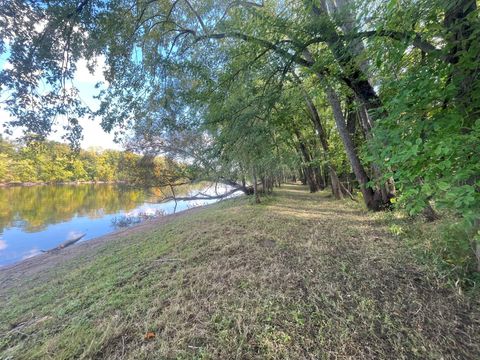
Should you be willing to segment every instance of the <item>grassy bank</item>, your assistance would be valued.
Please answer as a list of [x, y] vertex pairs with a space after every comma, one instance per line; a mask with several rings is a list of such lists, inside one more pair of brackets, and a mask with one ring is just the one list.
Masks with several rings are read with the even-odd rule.
[[12, 271], [0, 271], [0, 358], [27, 359], [70, 359], [75, 358], [150, 359], [313, 358], [480, 358], [479, 305], [446, 285], [443, 279], [417, 263], [401, 241], [390, 232], [384, 222], [349, 202], [335, 202], [325, 194], [309, 194], [301, 186], [286, 186], [259, 205], [253, 205], [248, 197], [230, 200], [166, 221], [160, 226], [150, 226], [122, 234], [93, 248], [86, 248], [68, 259], [35, 269], [34, 263], [12, 282]]

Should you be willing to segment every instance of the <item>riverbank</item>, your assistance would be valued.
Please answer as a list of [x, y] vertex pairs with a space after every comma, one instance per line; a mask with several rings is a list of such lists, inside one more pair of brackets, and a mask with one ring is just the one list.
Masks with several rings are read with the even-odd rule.
[[159, 219], [66, 249], [56, 254], [42, 255], [0, 271], [0, 358], [56, 359], [89, 358], [131, 359], [136, 358], [223, 359], [242, 358], [476, 358], [480, 357], [479, 303], [447, 287], [444, 279], [418, 264], [403, 243], [388, 232], [385, 223], [351, 202], [332, 201], [326, 193], [310, 194], [301, 186], [286, 186], [258, 205], [252, 205], [250, 197], [237, 198]]

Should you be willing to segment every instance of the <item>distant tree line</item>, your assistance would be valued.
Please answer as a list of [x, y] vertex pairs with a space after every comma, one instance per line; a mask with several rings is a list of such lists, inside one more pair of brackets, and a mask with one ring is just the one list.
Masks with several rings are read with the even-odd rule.
[[[145, 183], [147, 179], [150, 185], [165, 182], [177, 177], [172, 175], [178, 167], [175, 163], [161, 157], [146, 159], [142, 156], [132, 152], [127, 151], [105, 150], [97, 148], [75, 150], [68, 145], [53, 141], [40, 141], [29, 139], [14, 141], [3, 138], [0, 134], [0, 183], [32, 183], [89, 182], [115, 182], [119, 181], [131, 183]], [[144, 175], [148, 173], [148, 178]]]

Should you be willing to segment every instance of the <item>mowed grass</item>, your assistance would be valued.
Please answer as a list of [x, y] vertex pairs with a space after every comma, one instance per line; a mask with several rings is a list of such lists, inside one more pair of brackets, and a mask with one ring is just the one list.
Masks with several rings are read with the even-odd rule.
[[[255, 205], [246, 197], [225, 201], [196, 212], [175, 218], [157, 228], [142, 230], [104, 243], [91, 254], [80, 254], [73, 259], [3, 286], [0, 295], [0, 359], [276, 359], [369, 358], [480, 359], [480, 315], [478, 302], [455, 291], [438, 276], [417, 264], [401, 240], [389, 234], [384, 223], [352, 202], [333, 201], [327, 193], [309, 194], [304, 187], [289, 185], [276, 190], [274, 195]], [[154, 333], [149, 340], [144, 338], [148, 332]]]

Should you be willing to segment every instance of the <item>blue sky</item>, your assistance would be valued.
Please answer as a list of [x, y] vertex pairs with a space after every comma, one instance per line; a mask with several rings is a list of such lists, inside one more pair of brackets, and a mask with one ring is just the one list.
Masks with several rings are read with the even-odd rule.
[[[98, 101], [92, 97], [100, 91], [94, 87], [96, 83], [104, 80], [102, 72], [103, 62], [100, 58], [94, 74], [91, 74], [87, 68], [85, 60], [80, 60], [77, 66], [77, 71], [73, 82], [75, 87], [79, 89], [81, 100], [90, 107], [94, 109], [98, 107]], [[113, 139], [113, 135], [104, 132], [100, 125], [100, 119], [94, 121], [85, 118], [80, 120], [83, 130], [84, 138], [81, 144], [82, 148], [86, 149], [90, 147], [100, 147], [106, 149], [121, 149], [121, 145], [114, 143]], [[4, 110], [0, 103], [0, 130], [3, 135], [3, 123], [9, 120], [9, 114]], [[49, 136], [49, 140], [64, 141], [61, 139], [63, 132], [61, 125], [55, 127], [56, 133]], [[0, 58], [0, 68], [2, 69], [9, 65], [6, 54]], [[20, 129], [14, 132], [14, 137], [20, 137], [21, 133]]]

